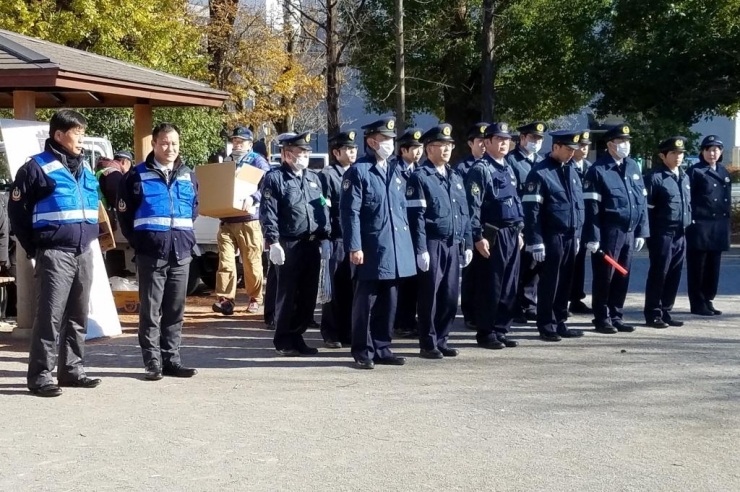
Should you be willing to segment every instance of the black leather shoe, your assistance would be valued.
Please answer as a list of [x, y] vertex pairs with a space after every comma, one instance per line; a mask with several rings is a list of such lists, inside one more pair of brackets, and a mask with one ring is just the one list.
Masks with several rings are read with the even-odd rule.
[[596, 332], [604, 334], [615, 334], [618, 332], [617, 328], [613, 325], [610, 320], [602, 321], [594, 321], [595, 329]]
[[188, 378], [192, 377], [197, 374], [197, 370], [194, 368], [190, 368], [177, 364], [175, 365], [167, 365], [163, 368], [162, 373], [165, 377], [166, 376], [181, 378]]
[[499, 342], [503, 343], [506, 348], [513, 348], [518, 347], [519, 343], [518, 341], [508, 339], [506, 335], [502, 334], [497, 334], [497, 338]]
[[547, 342], [560, 342], [562, 339], [560, 335], [556, 333], [550, 332], [540, 332], [539, 335], [541, 339]]
[[621, 320], [614, 320], [613, 322], [613, 326], [615, 327], [617, 331], [622, 332], [634, 332], [636, 328], [632, 325], [625, 323]]
[[436, 360], [445, 358], [444, 357], [443, 353], [439, 350], [435, 349], [430, 350], [422, 349], [420, 351], [420, 358]]
[[304, 344], [303, 346], [300, 346], [296, 348], [300, 355], [306, 356], [310, 356], [315, 355], [319, 353], [318, 349]]
[[505, 346], [502, 342], [497, 339], [478, 341], [477, 343], [479, 347], [492, 350], [497, 350], [505, 348]]
[[331, 349], [341, 349], [342, 347], [342, 343], [337, 341], [326, 341], [324, 344], [325, 347]]
[[708, 309], [715, 315], [721, 315], [722, 313], [722, 311], [716, 309], [711, 301], [708, 301], [707, 304]]
[[212, 305], [212, 310], [215, 312], [220, 313], [226, 316], [233, 315], [234, 311], [234, 303], [230, 300], [225, 298], [221, 298], [220, 300]]
[[703, 308], [694, 309], [690, 310], [691, 314], [695, 315], [704, 316], [714, 316], [715, 314], [713, 311], [706, 307], [701, 307]]
[[661, 329], [669, 327], [668, 323], [667, 323], [660, 318], [655, 318], [652, 320], [645, 323], [649, 327], [657, 328]]
[[558, 330], [558, 335], [562, 338], [579, 338], [584, 336], [584, 332], [582, 330], [565, 328], [566, 329]]
[[464, 323], [466, 328], [469, 330], [473, 331], [477, 331], [477, 325], [473, 322], [469, 321], [465, 321]]
[[406, 361], [406, 357], [394, 356], [379, 358], [375, 359], [374, 361], [376, 365], [387, 365], [400, 366], [405, 365]]
[[156, 362], [152, 362], [146, 366], [145, 371], [145, 379], [154, 381], [163, 379], [163, 372], [160, 364]]
[[375, 368], [375, 364], [372, 360], [368, 359], [362, 359], [354, 361], [354, 364], [357, 369], [370, 370]]
[[298, 357], [302, 354], [297, 350], [293, 349], [276, 349], [276, 353], [280, 356], [287, 357]]
[[60, 387], [66, 387], [89, 388], [94, 388], [98, 386], [102, 383], [102, 380], [98, 378], [91, 378], [85, 377], [79, 380], [71, 381], [60, 381], [58, 385]]
[[442, 354], [445, 357], [455, 357], [459, 355], [459, 350], [457, 349], [452, 348], [448, 347], [438, 347], [438, 349]]
[[592, 310], [582, 301], [574, 301], [570, 303], [569, 312], [577, 314], [591, 314]]
[[537, 318], [536, 311], [534, 310], [527, 310], [526, 312], [525, 310], [524, 317], [529, 321], [536, 321], [536, 316]]
[[57, 384], [50, 384], [44, 385], [38, 388], [29, 388], [29, 391], [33, 394], [40, 397], [57, 397], [62, 395], [62, 390]]
[[670, 326], [675, 327], [679, 327], [684, 326], [684, 322], [673, 319], [664, 319], [663, 321], [666, 323]]

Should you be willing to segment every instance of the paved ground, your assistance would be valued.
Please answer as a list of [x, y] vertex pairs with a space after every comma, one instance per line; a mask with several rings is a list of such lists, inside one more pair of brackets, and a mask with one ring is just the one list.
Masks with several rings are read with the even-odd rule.
[[[406, 367], [363, 372], [350, 369], [347, 351], [323, 351], [315, 358], [293, 360], [274, 357], [269, 334], [246, 312], [225, 321], [207, 312], [205, 300], [194, 300], [189, 310], [183, 358], [202, 372], [192, 380], [143, 381], [140, 356], [134, 333], [89, 344], [89, 374], [106, 378], [97, 390], [66, 390], [62, 397], [48, 400], [31, 397], [25, 390], [25, 345], [0, 337], [0, 490], [171, 490], [330, 491], [381, 490], [706, 491], [740, 491], [740, 257], [735, 253], [724, 262], [722, 296], [716, 304], [726, 315], [708, 320], [688, 316], [685, 296], [676, 311], [689, 323], [680, 329], [657, 330], [641, 327], [634, 334], [602, 335], [589, 331], [583, 339], [555, 344], [540, 343], [532, 326], [516, 331], [522, 347], [492, 352], [476, 348], [472, 332], [461, 329], [454, 337], [462, 356], [437, 362], [419, 360], [414, 342], [397, 342], [395, 352], [412, 357]], [[633, 291], [643, 291], [647, 259], [639, 255], [634, 270]], [[642, 293], [629, 297], [630, 318], [641, 322]], [[587, 327], [587, 317], [576, 317], [571, 325]], [[318, 345], [318, 333], [308, 335]]]

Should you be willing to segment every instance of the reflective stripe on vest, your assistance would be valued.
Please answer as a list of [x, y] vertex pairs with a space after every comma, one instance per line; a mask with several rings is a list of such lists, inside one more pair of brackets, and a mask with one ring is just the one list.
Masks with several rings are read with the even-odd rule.
[[33, 157], [44, 173], [56, 183], [53, 193], [37, 202], [33, 212], [33, 228], [40, 228], [45, 226], [87, 222], [93, 224], [98, 223], [98, 203], [97, 180], [91, 171], [83, 165], [79, 179], [75, 178], [70, 171], [49, 152], [44, 152]]
[[168, 185], [160, 174], [146, 167], [146, 162], [135, 167], [140, 179], [142, 191], [142, 202], [136, 211], [134, 219], [134, 230], [159, 231], [167, 231], [171, 229], [184, 230], [193, 230], [193, 208], [195, 193], [191, 180], [190, 173], [181, 175]]

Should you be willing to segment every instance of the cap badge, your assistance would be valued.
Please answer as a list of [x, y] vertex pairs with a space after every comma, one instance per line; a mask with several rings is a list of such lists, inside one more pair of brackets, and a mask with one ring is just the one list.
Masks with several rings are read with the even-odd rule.
[[392, 130], [395, 128], [395, 121], [391, 119], [391, 120], [388, 121], [386, 125], [387, 129]]
[[508, 130], [508, 125], [506, 123], [502, 123], [500, 126], [500, 127], [503, 132], [507, 132]]
[[354, 131], [350, 131], [348, 134], [348, 136], [349, 140], [354, 141], [356, 135]]
[[486, 127], [487, 126], [484, 125], [480, 126], [479, 131], [480, 134], [484, 134], [486, 129]]
[[573, 138], [573, 142], [576, 143], [578, 143], [580, 140], [580, 135], [575, 135]]
[[305, 142], [310, 142], [311, 138], [310, 134], [307, 134], [305, 137]]
[[444, 126], [442, 130], [443, 135], [448, 136], [452, 135], [451, 134], [451, 127], [448, 126]]
[[539, 123], [536, 127], [536, 130], [540, 132], [544, 131], [544, 129], [545, 129], [543, 124]]
[[682, 149], [684, 144], [682, 140], [677, 139], [675, 142], [675, 146]]
[[622, 133], [625, 134], [629, 134], [630, 132], [630, 130], [628, 126], [623, 126], [622, 129]]
[[419, 140], [421, 137], [421, 133], [420, 131], [416, 131], [415, 133], [414, 131], [413, 138], [415, 140]]
[[583, 132], [582, 136], [582, 140], [586, 140], [589, 139], [590, 133], [588, 132]]

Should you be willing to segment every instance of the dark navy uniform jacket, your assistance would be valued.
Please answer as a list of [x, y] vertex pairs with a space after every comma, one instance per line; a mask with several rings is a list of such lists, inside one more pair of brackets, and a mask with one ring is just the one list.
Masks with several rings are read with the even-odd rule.
[[462, 178], [448, 166], [445, 167], [446, 175], [441, 175], [430, 161], [425, 161], [411, 176], [408, 182], [406, 194], [410, 229], [416, 254], [427, 252], [427, 239], [447, 241], [452, 240], [452, 244], [462, 244], [462, 249], [472, 249], [472, 242], [468, 206]]
[[468, 173], [473, 166], [477, 160], [472, 154], [470, 154], [460, 161], [453, 167], [455, 172], [457, 172], [462, 178], [465, 181]]
[[333, 161], [318, 174], [322, 185], [322, 189], [329, 211], [331, 230], [330, 238], [333, 240], [342, 239], [342, 234], [340, 220], [340, 210], [339, 212], [341, 189], [343, 177], [346, 171], [338, 162]]
[[416, 275], [416, 266], [413, 247], [407, 217], [404, 181], [399, 166], [392, 162], [387, 162], [384, 170], [377, 164], [375, 154], [369, 153], [356, 161], [346, 173], [342, 185], [342, 192], [340, 204], [340, 214], [345, 250], [351, 252], [363, 250], [364, 264], [356, 266], [355, 275], [358, 280], [385, 280]]
[[[136, 212], [144, 201], [142, 181], [135, 165], [124, 176], [119, 189], [117, 209], [117, 214], [121, 231], [137, 254], [141, 254], [159, 260], [168, 260], [173, 253], [180, 264], [191, 260], [192, 250], [196, 243], [194, 230], [185, 230], [172, 228], [165, 231], [135, 230], [134, 225], [136, 218]], [[173, 200], [183, 199], [192, 200], [192, 222], [198, 217], [199, 202], [198, 197], [198, 183], [195, 173], [178, 158], [167, 182], [168, 189], [172, 188], [178, 178], [187, 174], [194, 190], [194, 196], [183, 197], [172, 196]], [[154, 164], [154, 155], [150, 152], [144, 163], [149, 171], [157, 174], [161, 179], [165, 180], [164, 173]]]
[[581, 170], [576, 165], [574, 160], [570, 162], [574, 169], [581, 179], [583, 181], [588, 170], [592, 165], [592, 163], [588, 160], [583, 158]]
[[506, 163], [513, 168], [518, 184], [518, 190], [520, 197], [524, 195], [524, 185], [530, 172], [535, 164], [537, 164], [543, 161], [543, 157], [539, 154], [533, 154], [533, 162], [529, 160], [525, 151], [521, 147], [520, 144], [506, 156]]
[[[87, 250], [94, 239], [99, 235], [99, 224], [86, 222], [57, 224], [50, 224], [40, 228], [33, 228], [34, 207], [41, 200], [53, 194], [56, 186], [54, 179], [46, 175], [37, 162], [31, 159], [18, 170], [11, 190], [8, 211], [12, 231], [27, 254], [33, 258], [37, 249], [48, 248], [79, 254]], [[71, 169], [69, 161], [76, 159], [59, 149], [48, 138], [45, 145], [45, 152], [51, 152], [66, 168]], [[73, 174], [76, 180], [80, 181], [83, 168], [81, 156], [75, 164]]]
[[305, 169], [299, 177], [288, 164], [284, 164], [279, 168], [271, 171], [265, 175], [262, 182], [260, 210], [260, 221], [266, 241], [270, 244], [278, 243], [280, 239], [294, 240], [314, 235], [319, 239], [329, 239], [331, 232], [328, 205], [322, 191], [322, 185], [318, 174]]
[[548, 155], [530, 173], [526, 182], [524, 194], [522, 198], [524, 213], [524, 233], [526, 246], [534, 246], [544, 244], [544, 238], [559, 234], [570, 234], [580, 239], [584, 219], [582, 183], [578, 175], [568, 163], [562, 164]]
[[706, 162], [702, 160], [687, 171], [691, 187], [692, 224], [687, 228], [687, 247], [694, 250], [711, 251], [727, 251], [730, 246], [730, 237], [731, 229], [730, 222], [732, 203], [731, 191], [732, 187], [730, 174], [723, 165], [717, 164], [714, 171]]
[[499, 165], [489, 154], [484, 154], [483, 158], [477, 161], [469, 172], [465, 183], [471, 218], [472, 237], [474, 242], [480, 241], [483, 236], [484, 223], [490, 224], [499, 228], [512, 226], [521, 224], [523, 217], [523, 208], [517, 191], [518, 183], [513, 168], [504, 161], [504, 165]]
[[582, 239], [584, 243], [601, 241], [602, 229], [616, 228], [624, 232], [633, 232], [636, 237], [648, 238], [650, 234], [646, 204], [646, 189], [640, 169], [636, 162], [629, 158], [624, 159], [620, 167], [611, 155], [606, 154], [590, 167], [583, 181], [583, 193], [585, 201], [585, 222]]
[[683, 235], [687, 226], [691, 223], [691, 186], [688, 177], [684, 171], [679, 169], [679, 175], [674, 174], [668, 167], [661, 163], [646, 176], [647, 207], [652, 236], [671, 235]]

